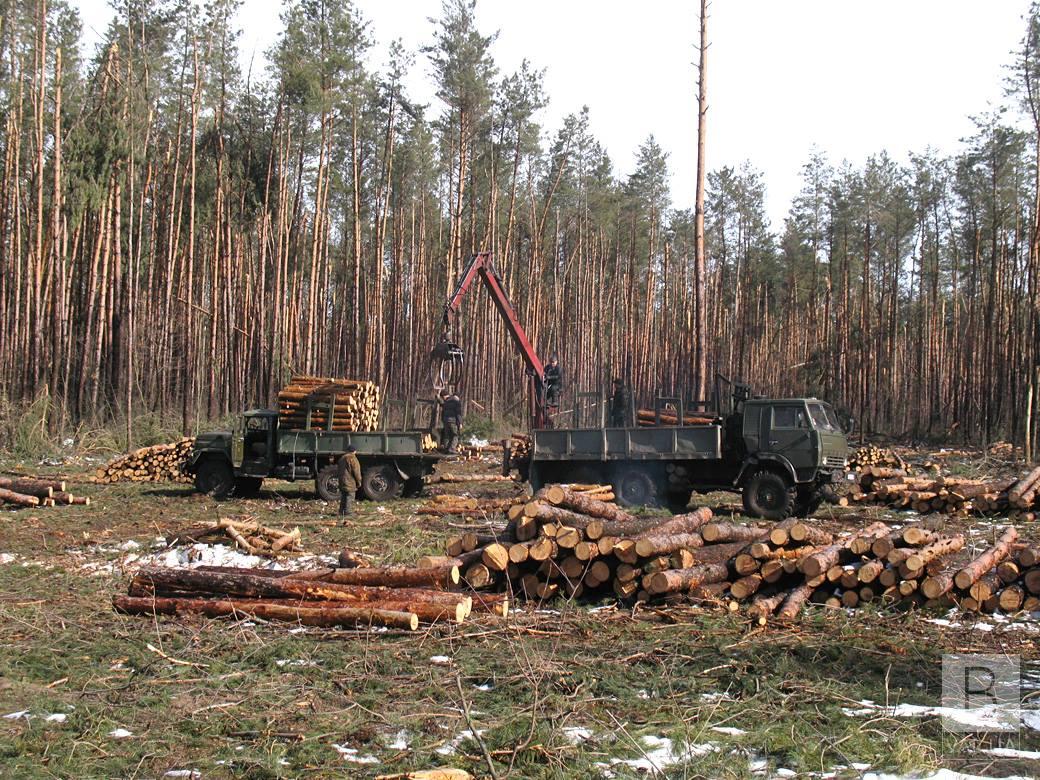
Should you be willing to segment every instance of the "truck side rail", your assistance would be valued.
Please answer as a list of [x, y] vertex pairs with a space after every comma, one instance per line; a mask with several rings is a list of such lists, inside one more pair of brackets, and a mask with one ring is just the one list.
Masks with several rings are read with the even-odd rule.
[[722, 457], [722, 427], [718, 425], [675, 427], [568, 429], [555, 429], [537, 430], [533, 432], [532, 460], [539, 461], [593, 460], [674, 460], [718, 459]]

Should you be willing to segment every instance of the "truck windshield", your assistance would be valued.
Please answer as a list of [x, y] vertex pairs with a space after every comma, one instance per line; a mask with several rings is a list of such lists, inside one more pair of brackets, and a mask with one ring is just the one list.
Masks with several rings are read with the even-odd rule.
[[830, 407], [821, 403], [810, 403], [809, 408], [813, 421], [815, 427], [819, 430], [840, 432], [841, 428], [836, 415]]

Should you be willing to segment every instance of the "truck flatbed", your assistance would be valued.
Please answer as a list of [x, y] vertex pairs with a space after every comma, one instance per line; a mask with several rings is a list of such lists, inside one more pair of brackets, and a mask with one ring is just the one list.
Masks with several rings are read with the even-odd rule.
[[533, 432], [533, 459], [540, 461], [566, 461], [577, 460], [600, 461], [635, 460], [716, 460], [722, 457], [723, 428], [719, 424], [676, 427], [562, 429], [537, 430]]

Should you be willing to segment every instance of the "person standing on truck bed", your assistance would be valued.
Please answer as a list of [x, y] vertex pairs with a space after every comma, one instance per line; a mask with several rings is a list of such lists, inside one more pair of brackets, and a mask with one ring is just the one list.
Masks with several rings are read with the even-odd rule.
[[628, 409], [630, 405], [630, 394], [621, 377], [615, 377], [613, 381], [613, 391], [609, 401], [610, 417], [610, 427], [614, 427], [618, 428], [626, 426], [628, 414]]
[[450, 393], [445, 389], [441, 394], [441, 418], [442, 424], [441, 447], [447, 453], [454, 454], [457, 450], [458, 443], [463, 423], [463, 411], [461, 399], [454, 391]]
[[546, 405], [550, 407], [558, 407], [559, 405], [563, 387], [563, 373], [559, 363], [558, 355], [553, 354], [550, 359], [544, 370], [544, 376], [546, 395]]
[[355, 446], [349, 445], [344, 453], [337, 462], [340, 497], [339, 516], [346, 516], [352, 514], [355, 495], [361, 485], [362, 479], [360, 464], [356, 455], [357, 450]]

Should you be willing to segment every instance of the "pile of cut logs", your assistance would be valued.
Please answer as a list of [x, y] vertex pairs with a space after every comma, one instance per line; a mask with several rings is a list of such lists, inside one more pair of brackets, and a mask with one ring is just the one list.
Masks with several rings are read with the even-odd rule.
[[905, 462], [890, 449], [882, 448], [872, 444], [868, 444], [856, 450], [848, 459], [848, 469], [853, 470], [860, 470], [866, 467], [871, 467], [875, 466], [897, 468], [905, 468]]
[[532, 600], [547, 600], [559, 594], [569, 597], [615, 595], [622, 599], [674, 601], [692, 598], [724, 604], [733, 612], [744, 606], [761, 621], [772, 614], [793, 618], [809, 601], [845, 608], [872, 601], [939, 606], [954, 604], [978, 611], [1040, 609], [1040, 549], [1018, 544], [1015, 528], [1008, 527], [990, 547], [969, 554], [962, 534], [944, 535], [918, 527], [895, 531], [883, 523], [870, 523], [837, 536], [796, 518], [767, 527], [715, 522], [707, 508], [669, 518], [634, 516], [589, 492], [552, 484], [539, 492], [531, 501], [509, 507], [505, 525], [497, 534], [465, 534], [449, 543], [446, 558], [425, 558], [419, 565], [460, 565], [464, 581], [474, 589], [505, 590]]
[[459, 569], [449, 564], [429, 568], [337, 568], [297, 571], [200, 566], [194, 569], [154, 568], [140, 571], [130, 582], [128, 595], [113, 598], [114, 608], [121, 613], [145, 615], [174, 615], [197, 614], [209, 617], [256, 618], [273, 621], [287, 621], [306, 625], [358, 627], [382, 626], [413, 631], [422, 623], [462, 622], [474, 611], [507, 616], [510, 602], [504, 595], [459, 592]]
[[310, 428], [328, 430], [330, 412], [332, 416], [331, 430], [348, 432], [376, 430], [379, 424], [380, 394], [379, 386], [369, 381], [305, 376], [296, 376], [278, 393], [279, 427], [291, 429], [303, 429], [308, 425], [307, 411], [310, 406]]
[[66, 490], [66, 482], [34, 477], [0, 477], [0, 502], [11, 505], [32, 507], [41, 506], [45, 507], [61, 505], [89, 505], [90, 501], [89, 497], [75, 496]]
[[972, 512], [985, 515], [1008, 514], [1014, 520], [1030, 522], [1036, 519], [1035, 511], [1040, 490], [1040, 467], [1020, 479], [980, 480], [930, 476], [913, 477], [903, 469], [881, 466], [869, 466], [861, 469], [857, 485], [848, 498], [855, 503], [873, 503], [922, 512], [943, 512], [954, 515], [965, 515]]
[[300, 528], [289, 530], [266, 527], [253, 518], [222, 518], [212, 525], [191, 528], [176, 532], [166, 537], [167, 546], [200, 542], [215, 543], [214, 537], [226, 537], [238, 548], [252, 555], [271, 557], [302, 551]]
[[[659, 422], [657, 413], [652, 409], [638, 409], [636, 414], [638, 427], [651, 427], [659, 424], [663, 426], [679, 426], [679, 416], [677, 411], [673, 409], [668, 409], [660, 411]], [[714, 418], [710, 414], [703, 413], [684, 413], [682, 425], [707, 425], [714, 422]]]
[[99, 483], [112, 483], [121, 481], [150, 482], [172, 481], [177, 482], [190, 482], [190, 478], [182, 473], [181, 466], [191, 451], [194, 442], [193, 438], [183, 438], [174, 443], [157, 445], [141, 448], [130, 453], [116, 458], [104, 466], [97, 469], [93, 481]]

